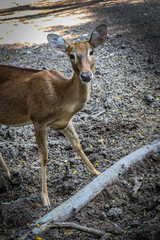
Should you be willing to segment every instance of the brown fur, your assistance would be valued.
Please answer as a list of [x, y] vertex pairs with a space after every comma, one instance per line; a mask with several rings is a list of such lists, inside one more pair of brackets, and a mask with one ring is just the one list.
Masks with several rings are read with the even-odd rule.
[[[71, 120], [74, 114], [82, 109], [90, 95], [91, 85], [87, 78], [87, 82], [81, 79], [81, 73], [85, 73], [89, 72], [93, 74], [94, 70], [94, 58], [93, 53], [90, 54], [93, 49], [93, 47], [90, 41], [85, 42], [79, 42], [69, 45], [67, 42], [67, 52], [68, 56], [72, 56], [71, 61], [74, 74], [70, 80], [57, 71], [52, 69], [43, 71], [31, 69], [27, 69], [10, 66], [0, 65], [0, 124], [11, 126], [18, 126], [32, 124], [34, 125], [35, 133], [41, 160], [42, 172], [42, 196], [44, 205], [50, 206], [50, 202], [48, 196], [46, 178], [46, 166], [48, 158], [46, 127], [51, 127], [58, 130], [59, 129], [67, 136], [73, 147], [81, 157], [85, 163], [88, 169], [92, 174], [97, 176], [100, 173], [95, 169], [86, 156], [83, 151], [78, 137], [76, 133]], [[99, 45], [103, 43], [102, 38], [97, 38], [96, 34], [92, 42]], [[7, 172], [8, 176], [10, 175], [9, 171], [4, 162], [4, 161], [1, 155], [0, 161], [1, 165]], [[96, 32], [102, 30], [106, 31], [106, 26], [100, 24], [101, 28], [96, 28]], [[62, 50], [66, 45], [61, 40]], [[52, 42], [56, 47], [55, 38], [55, 34]], [[59, 43], [57, 40], [57, 45], [59, 48]], [[57, 39], [60, 38], [56, 34]]]

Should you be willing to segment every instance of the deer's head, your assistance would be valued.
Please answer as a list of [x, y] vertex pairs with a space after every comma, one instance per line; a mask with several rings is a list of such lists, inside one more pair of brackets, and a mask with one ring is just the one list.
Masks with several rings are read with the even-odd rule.
[[102, 24], [95, 28], [95, 29], [91, 34], [89, 41], [81, 42], [81, 41], [74, 43], [70, 44], [60, 36], [55, 34], [49, 34], [47, 37], [49, 42], [52, 49], [58, 52], [62, 52], [67, 54], [69, 57], [72, 64], [73, 70], [79, 77], [82, 81], [87, 82], [88, 82], [92, 79], [94, 70], [94, 48], [98, 47], [99, 45], [103, 44], [106, 39], [107, 35], [107, 28], [105, 24]]

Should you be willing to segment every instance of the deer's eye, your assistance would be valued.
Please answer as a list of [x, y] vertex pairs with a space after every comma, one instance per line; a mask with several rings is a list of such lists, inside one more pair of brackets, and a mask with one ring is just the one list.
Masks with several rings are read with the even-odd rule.
[[93, 54], [93, 50], [90, 51], [90, 56], [94, 55]]
[[73, 54], [71, 54], [69, 55], [71, 60], [74, 60], [75, 58]]

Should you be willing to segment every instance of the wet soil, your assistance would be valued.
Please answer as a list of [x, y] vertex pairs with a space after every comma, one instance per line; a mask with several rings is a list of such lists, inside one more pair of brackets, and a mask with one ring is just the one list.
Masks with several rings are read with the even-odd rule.
[[[93, 17], [94, 21], [82, 25], [70, 27], [53, 26], [52, 32], [58, 32], [63, 30], [63, 34], [66, 35], [72, 32], [72, 39], [86, 40], [89, 36], [89, 31], [102, 22], [108, 25], [108, 39], [104, 45], [95, 50], [95, 75], [92, 84], [92, 91], [90, 99], [82, 111], [77, 114], [73, 119], [74, 124], [85, 152], [95, 167], [101, 172], [129, 153], [159, 138], [159, 132], [160, 62], [160, 1], [122, 1], [118, 3], [111, 1], [97, 1], [91, 5], [81, 9]], [[68, 220], [85, 226], [104, 230], [107, 234], [101, 239], [117, 239], [155, 240], [160, 239], [159, 222], [160, 202], [159, 155], [155, 154], [154, 156], [140, 164], [132, 167], [125, 175], [121, 177], [113, 184], [106, 187], [102, 193], [75, 216]], [[18, 239], [27, 229], [30, 224], [49, 211], [41, 203], [41, 167], [33, 127], [10, 128], [3, 125], [0, 132], [0, 150], [12, 173], [12, 181], [8, 180], [6, 175], [0, 168], [0, 235], [2, 240]], [[92, 180], [93, 178], [87, 171], [79, 156], [77, 156], [61, 132], [48, 129], [48, 138], [49, 160], [47, 168], [48, 182], [48, 190], [52, 208], [58, 206]], [[41, 69], [55, 68], [68, 76], [72, 75], [71, 66], [66, 56], [57, 56], [50, 49], [48, 44], [38, 45], [27, 45], [17, 44], [13, 45], [0, 45], [0, 62], [4, 64]], [[50, 229], [36, 239], [98, 239], [96, 236], [74, 230], [62, 229]], [[32, 235], [27, 239], [35, 239]]]

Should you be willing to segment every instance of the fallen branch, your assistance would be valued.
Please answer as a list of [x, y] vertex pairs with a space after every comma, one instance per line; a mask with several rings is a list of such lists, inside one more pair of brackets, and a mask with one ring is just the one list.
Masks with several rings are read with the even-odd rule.
[[98, 230], [96, 230], [92, 228], [87, 227], [71, 222], [56, 222], [58, 223], [48, 224], [46, 225], [44, 229], [44, 225], [43, 225], [40, 227], [42, 231], [43, 231], [49, 228], [63, 228], [74, 229], [85, 232], [96, 235], [97, 236], [102, 236], [106, 233], [105, 232]]
[[[101, 174], [92, 181], [86, 186], [69, 199], [45, 215], [33, 224], [29, 226], [34, 227], [31, 231], [32, 234], [37, 234], [43, 231], [47, 228], [47, 224], [54, 222], [64, 221], [66, 220], [80, 211], [87, 203], [93, 199], [104, 189], [106, 185], [111, 183], [118, 177], [126, 172], [130, 166], [139, 162], [154, 154], [155, 153], [160, 151], [160, 141], [158, 141], [151, 144], [145, 146], [137, 150], [132, 153], [121, 159]], [[20, 239], [26, 239], [24, 238], [28, 235], [23, 235]], [[35, 227], [38, 223], [42, 227]]]

